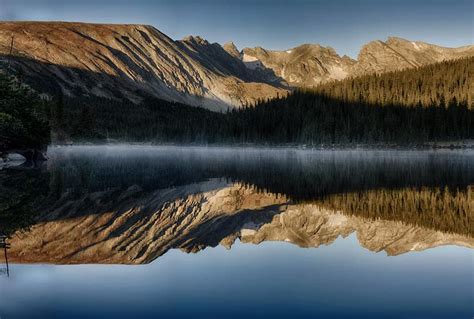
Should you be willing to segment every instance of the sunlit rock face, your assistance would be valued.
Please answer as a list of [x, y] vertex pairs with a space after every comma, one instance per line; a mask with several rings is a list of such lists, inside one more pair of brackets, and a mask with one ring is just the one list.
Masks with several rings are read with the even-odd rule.
[[355, 75], [371, 73], [379, 73], [417, 67], [447, 60], [451, 60], [470, 56], [474, 56], [474, 45], [472, 45], [456, 48], [447, 48], [419, 41], [411, 41], [396, 37], [389, 37], [387, 41], [373, 41], [363, 46], [359, 54], [357, 63], [351, 72]]
[[243, 60], [247, 67], [261, 69], [267, 68], [273, 70], [275, 74], [290, 85], [297, 87], [309, 87], [332, 80], [339, 80], [348, 76], [351, 69], [356, 61], [346, 56], [341, 57], [331, 47], [325, 47], [315, 44], [306, 44], [284, 51], [274, 51], [261, 48], [245, 48], [243, 51]]
[[306, 44], [284, 51], [274, 51], [261, 48], [244, 48], [242, 58], [248, 68], [267, 68], [273, 70], [275, 74], [292, 86], [299, 87], [311, 87], [325, 82], [344, 79], [348, 77], [374, 73], [381, 73], [417, 67], [438, 62], [460, 58], [474, 55], [474, 45], [457, 48], [447, 48], [419, 41], [415, 42], [390, 36], [387, 41], [372, 41], [363, 46], [356, 61], [346, 56], [339, 56], [334, 49], [314, 44]]
[[[175, 41], [151, 26], [141, 25], [117, 25], [70, 23], [33, 22], [5, 22], [0, 24], [0, 53], [15, 69], [21, 69], [27, 81], [50, 93], [61, 90], [68, 96], [96, 96], [110, 98], [127, 99], [138, 103], [147, 95], [197, 106], [203, 106], [216, 111], [240, 106], [245, 103], [254, 103], [258, 98], [275, 96], [287, 91], [262, 82], [247, 69], [242, 62], [229, 54], [218, 44], [212, 44], [199, 37], [188, 37], [180, 41]], [[10, 45], [13, 36], [13, 57], [9, 57]]]
[[241, 54], [235, 44], [231, 41], [226, 43], [222, 46], [224, 50], [232, 56], [240, 59]]
[[113, 190], [86, 194], [79, 199], [73, 200], [64, 194], [53, 210], [42, 215], [30, 231], [16, 233], [11, 240], [12, 246], [8, 256], [15, 263], [48, 263], [69, 264], [92, 263], [138, 264], [151, 262], [171, 249], [181, 249], [187, 252], [197, 252], [208, 247], [214, 247], [220, 244], [230, 249], [236, 238], [245, 243], [258, 244], [265, 241], [285, 241], [306, 248], [332, 244], [340, 236], [345, 237], [355, 232], [361, 245], [374, 252], [384, 251], [391, 256], [413, 251], [418, 251], [442, 245], [456, 245], [474, 248], [474, 239], [470, 236], [453, 233], [447, 233], [398, 221], [374, 220], [346, 214], [342, 211], [325, 208], [316, 202], [299, 204], [293, 202], [285, 196], [262, 191], [250, 186], [217, 179], [206, 182], [145, 193], [137, 186], [118, 193]]

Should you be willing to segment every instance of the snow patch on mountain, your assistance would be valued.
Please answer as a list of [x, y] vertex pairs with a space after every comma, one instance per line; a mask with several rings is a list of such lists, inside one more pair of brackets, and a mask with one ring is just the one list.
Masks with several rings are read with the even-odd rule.
[[252, 62], [259, 61], [258, 58], [257, 58], [253, 56], [247, 55], [249, 54], [244, 53], [242, 58], [243, 62]]
[[415, 50], [420, 51], [421, 50], [419, 46], [418, 46], [416, 42], [411, 42], [415, 49]]

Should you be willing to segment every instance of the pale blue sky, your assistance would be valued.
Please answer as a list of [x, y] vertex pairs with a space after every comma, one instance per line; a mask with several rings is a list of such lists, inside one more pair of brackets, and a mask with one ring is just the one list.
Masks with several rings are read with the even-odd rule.
[[356, 57], [361, 45], [375, 39], [386, 39], [389, 35], [398, 36], [413, 40], [419, 40], [446, 46], [459, 46], [473, 44], [474, 0], [354, 0], [350, 1], [336, 0], [329, 1], [309, 0], [174, 0], [126, 0], [83, 0], [79, 1], [57, 0], [0, 0], [0, 20], [50, 20], [119, 23], [132, 23], [151, 24], [174, 39], [179, 39], [189, 34], [202, 36], [212, 42], [224, 43], [230, 40], [234, 41], [239, 48], [260, 46], [271, 49], [287, 49], [303, 43], [318, 43], [335, 48], [338, 53]]

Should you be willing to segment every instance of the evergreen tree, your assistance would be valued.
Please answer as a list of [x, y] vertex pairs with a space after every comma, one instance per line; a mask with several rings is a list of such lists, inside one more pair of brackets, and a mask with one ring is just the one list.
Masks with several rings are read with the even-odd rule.
[[48, 116], [48, 109], [49, 105], [38, 96], [32, 89], [18, 81], [17, 78], [8, 74], [2, 69], [0, 69], [0, 154], [4, 154], [12, 150], [23, 149], [43, 149], [49, 142], [50, 136], [50, 132]]

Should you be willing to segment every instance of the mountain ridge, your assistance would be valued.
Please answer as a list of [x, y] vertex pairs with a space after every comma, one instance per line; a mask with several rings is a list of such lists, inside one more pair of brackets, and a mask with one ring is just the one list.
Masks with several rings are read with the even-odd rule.
[[[199, 36], [187, 36], [180, 40], [174, 40], [151, 25], [131, 24], [109, 24], [55, 21], [51, 22], [0, 22], [0, 58], [17, 70], [29, 81], [39, 84], [40, 89], [52, 94], [60, 91], [69, 96], [98, 96], [113, 99], [127, 99], [138, 104], [147, 96], [207, 108], [214, 111], [220, 111], [255, 103], [260, 100], [285, 95], [296, 87], [313, 87], [323, 83], [369, 73], [380, 73], [414, 67], [467, 56], [474, 56], [474, 45], [455, 48], [447, 48], [419, 41], [411, 41], [396, 37], [390, 37], [385, 41], [378, 40], [369, 42], [362, 47], [356, 60], [346, 56], [341, 56], [332, 48], [314, 44], [304, 44], [285, 51], [267, 50], [261, 47], [238, 49], [232, 41], [223, 45], [210, 42]], [[10, 45], [13, 36], [12, 56]]]
[[[221, 59], [231, 58], [221, 47], [193, 38], [175, 41], [153, 27], [140, 25], [119, 25], [76, 23], [44, 23], [38, 22], [18, 23], [0, 23], [0, 53], [9, 64], [18, 69], [28, 78], [36, 78], [38, 82], [51, 82], [55, 88], [70, 96], [100, 96], [110, 98], [124, 98], [137, 103], [147, 95], [191, 105], [204, 106], [215, 111], [221, 111], [233, 106], [254, 102], [258, 99], [283, 94], [285, 90], [260, 82], [256, 83], [248, 80], [248, 71], [238, 60], [234, 60], [230, 70], [215, 62]], [[13, 35], [14, 39], [13, 56], [9, 56], [10, 44]], [[207, 49], [205, 53], [192, 50]], [[213, 58], [205, 60], [207, 54]], [[247, 90], [253, 93], [246, 95]], [[240, 66], [240, 72], [235, 72]]]
[[325, 47], [318, 44], [305, 44], [286, 50], [267, 50], [260, 47], [242, 49], [243, 60], [251, 61], [255, 65], [260, 65], [274, 70], [276, 74], [286, 80], [290, 85], [298, 87], [309, 87], [335, 80], [341, 80], [347, 77], [376, 73], [383, 73], [417, 67], [453, 59], [474, 56], [474, 44], [455, 48], [444, 47], [420, 41], [412, 41], [390, 35], [386, 41], [376, 40], [366, 43], [359, 52], [357, 59], [353, 59], [346, 55], [341, 56], [330, 46]]

